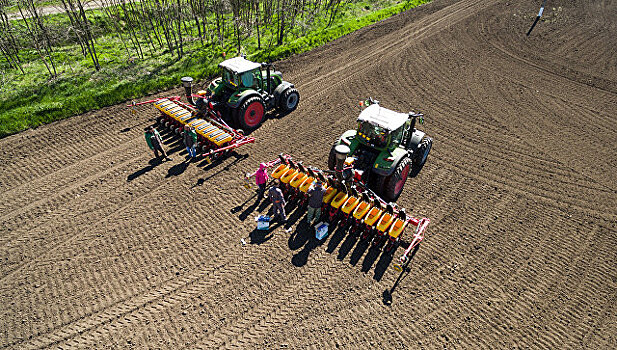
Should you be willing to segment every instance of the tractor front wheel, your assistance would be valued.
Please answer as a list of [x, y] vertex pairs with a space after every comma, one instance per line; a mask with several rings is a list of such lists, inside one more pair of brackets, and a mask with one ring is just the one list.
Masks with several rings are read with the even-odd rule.
[[260, 97], [255, 96], [246, 100], [240, 107], [237, 111], [237, 115], [238, 127], [240, 127], [246, 131], [250, 131], [254, 130], [259, 127], [262, 123], [264, 119], [265, 113], [265, 109], [263, 101]]
[[425, 163], [432, 147], [433, 140], [429, 137], [425, 137], [418, 146], [416, 155], [414, 161], [414, 173], [417, 174], [421, 170]]
[[386, 201], [390, 202], [394, 202], [398, 199], [402, 192], [408, 176], [410, 172], [412, 164], [412, 160], [408, 157], [404, 157], [404, 158], [400, 160], [394, 172], [389, 176], [385, 180], [383, 191], [383, 196]]
[[298, 90], [294, 88], [289, 88], [284, 91], [280, 98], [279, 103], [279, 108], [281, 112], [285, 113], [289, 113], [293, 111], [297, 108], [300, 98]]

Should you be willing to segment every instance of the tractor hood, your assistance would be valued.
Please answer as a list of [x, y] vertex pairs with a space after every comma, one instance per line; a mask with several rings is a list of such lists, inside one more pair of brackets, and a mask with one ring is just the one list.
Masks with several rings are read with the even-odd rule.
[[241, 74], [248, 71], [261, 67], [260, 63], [256, 63], [249, 61], [242, 57], [237, 57], [223, 61], [218, 66], [227, 69], [238, 74]]
[[397, 129], [403, 125], [409, 118], [407, 114], [395, 112], [388, 109], [382, 107], [377, 104], [372, 104], [362, 111], [359, 116], [357, 120], [359, 122], [369, 122], [369, 123], [386, 129], [392, 131]]

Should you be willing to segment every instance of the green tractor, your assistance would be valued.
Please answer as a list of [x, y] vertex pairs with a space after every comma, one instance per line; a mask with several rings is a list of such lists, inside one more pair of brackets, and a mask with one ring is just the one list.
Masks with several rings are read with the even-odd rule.
[[358, 177], [374, 192], [388, 202], [395, 202], [402, 192], [407, 178], [410, 174], [416, 174], [421, 170], [425, 163], [432, 146], [432, 139], [423, 132], [415, 128], [416, 122], [423, 123], [423, 114], [412, 112], [408, 114], [394, 112], [380, 106], [378, 101], [369, 98], [366, 102], [367, 107], [361, 112], [357, 120], [358, 124], [357, 130], [347, 130], [333, 145], [329, 155], [328, 166], [331, 170], [336, 170], [344, 177], [352, 176], [349, 172], [345, 175], [344, 164], [348, 165], [347, 169], [354, 169], [353, 176]]
[[[209, 111], [215, 113], [229, 123], [245, 131], [249, 132], [259, 127], [265, 119], [267, 111], [276, 111], [284, 115], [296, 109], [300, 98], [298, 90], [289, 82], [282, 80], [282, 73], [275, 71], [271, 63], [257, 63], [247, 60], [243, 57], [236, 57], [222, 62], [218, 65], [222, 72], [222, 76], [213, 80], [209, 85], [206, 91], [200, 91], [195, 102], [189, 97], [189, 102], [193, 103], [199, 110], [205, 113]], [[189, 86], [192, 79], [183, 77], [183, 83], [185, 87]]]

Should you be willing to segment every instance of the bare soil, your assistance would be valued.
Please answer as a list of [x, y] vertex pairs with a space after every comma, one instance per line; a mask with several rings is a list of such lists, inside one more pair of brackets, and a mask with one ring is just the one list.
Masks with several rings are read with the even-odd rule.
[[[152, 106], [142, 106], [134, 116], [122, 104], [0, 139], [0, 348], [56, 348], [336, 348], [484, 348], [617, 349], [617, 68], [616, 1], [577, 1], [546, 8], [545, 19], [526, 37], [541, 1], [460, 1], [438, 0], [276, 65], [302, 92], [299, 110], [283, 118], [270, 120], [253, 134], [258, 140], [216, 166], [199, 162], [182, 166], [185, 152], [176, 137], [164, 137], [174, 160], [153, 166], [141, 132], [158, 115]], [[331, 141], [355, 124], [359, 101], [369, 96], [379, 99], [384, 107], [401, 111], [422, 110], [427, 116], [423, 129], [436, 140], [423, 172], [409, 180], [399, 203], [414, 215], [433, 219], [425, 240], [412, 261], [410, 273], [402, 275], [391, 268], [393, 256], [370, 249], [339, 230], [319, 244], [297, 210], [291, 212], [291, 233], [280, 226], [265, 236], [255, 231], [254, 216], [268, 211], [268, 205], [255, 203], [254, 191], [244, 189], [242, 175], [283, 151], [310, 165], [325, 167]]]

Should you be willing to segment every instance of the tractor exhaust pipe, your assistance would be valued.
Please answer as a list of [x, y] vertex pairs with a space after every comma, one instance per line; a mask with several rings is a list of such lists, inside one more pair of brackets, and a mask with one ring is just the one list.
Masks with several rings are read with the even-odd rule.
[[271, 72], [270, 68], [274, 66], [273, 65], [272, 63], [267, 63], [263, 62], [262, 64], [261, 62], [261, 66], [266, 69], [267, 79], [266, 91], [267, 91], [270, 96], [272, 94], [271, 77]]
[[343, 182], [343, 174], [342, 176], [343, 167], [345, 160], [346, 159], [349, 152], [350, 152], [350, 148], [346, 145], [342, 144], [339, 145], [335, 147], [335, 152], [336, 160], [335, 165], [336, 177], [339, 182]]
[[416, 118], [415, 113], [411, 112], [408, 113], [408, 114], [411, 121], [410, 130], [413, 132], [415, 129], [416, 122]]
[[185, 89], [185, 94], [188, 101], [191, 105], [195, 105], [195, 103], [192, 96], [192, 85], [193, 79], [194, 78], [186, 76], [188, 77], [182, 77], [181, 80], [182, 84]]

